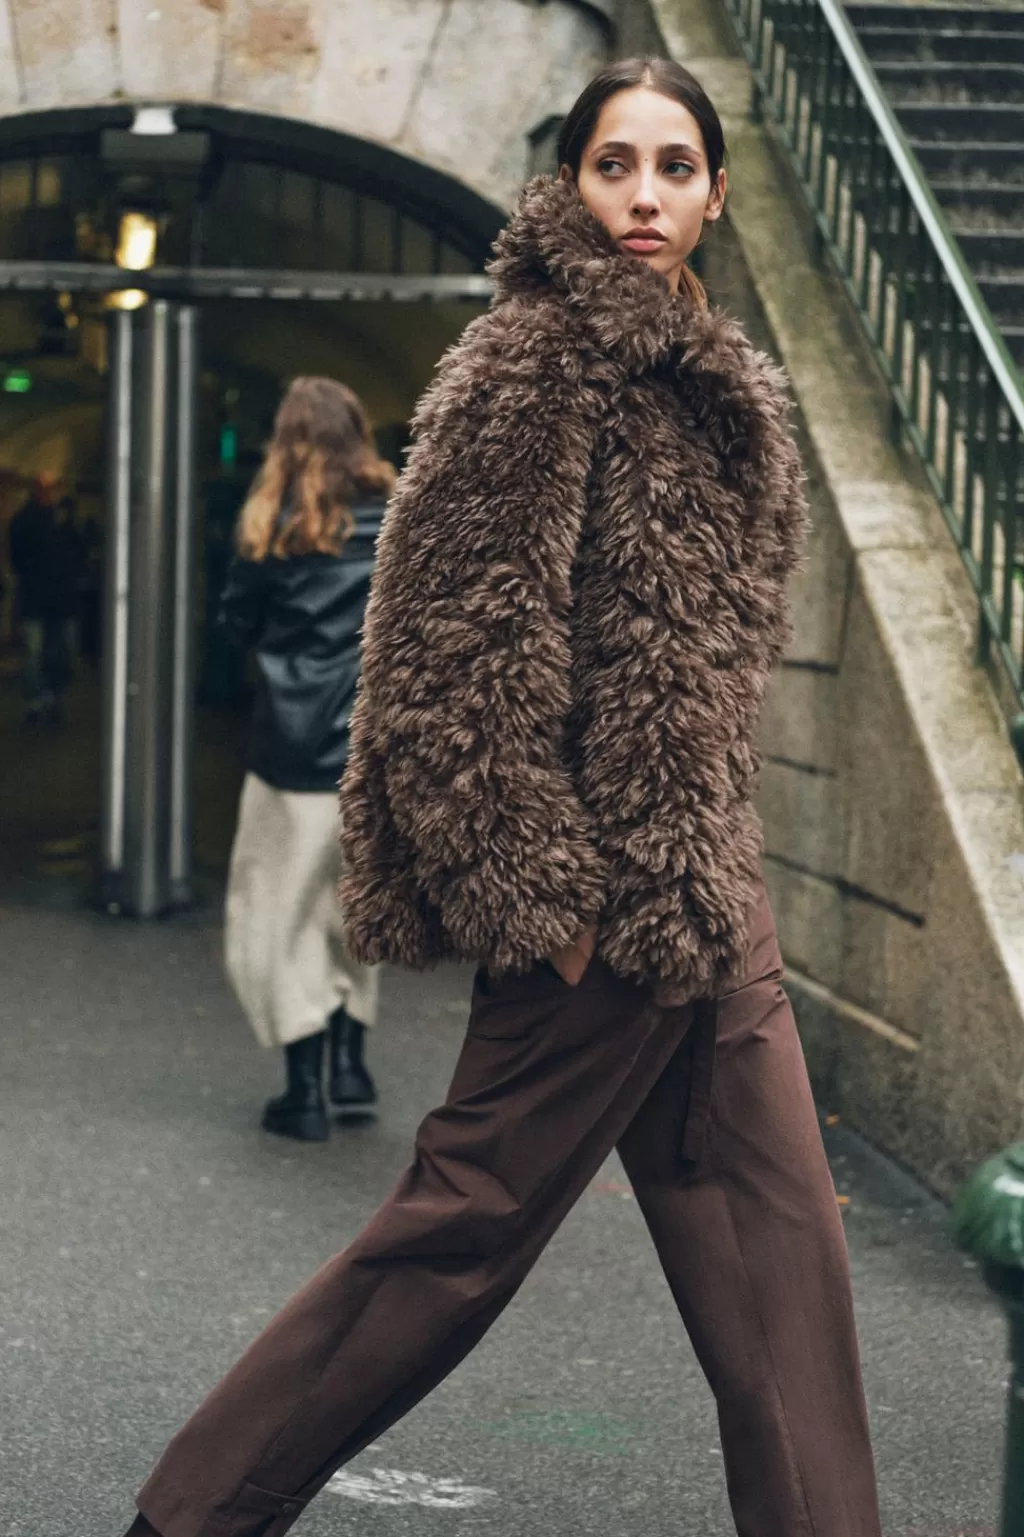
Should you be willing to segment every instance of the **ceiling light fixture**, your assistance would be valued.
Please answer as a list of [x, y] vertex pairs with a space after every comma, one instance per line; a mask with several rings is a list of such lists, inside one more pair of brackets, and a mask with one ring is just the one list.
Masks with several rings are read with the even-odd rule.
[[[128, 210], [121, 214], [115, 251], [115, 261], [119, 267], [133, 271], [141, 271], [152, 267], [155, 261], [158, 231], [157, 220], [148, 214], [137, 210]], [[143, 307], [147, 301], [147, 294], [142, 289], [124, 289], [107, 295], [106, 303], [108, 307], [125, 310], [134, 310]]]
[[126, 269], [138, 271], [150, 268], [155, 261], [157, 236], [157, 224], [155, 219], [148, 214], [136, 211], [126, 211], [120, 217], [115, 258], [117, 265]]

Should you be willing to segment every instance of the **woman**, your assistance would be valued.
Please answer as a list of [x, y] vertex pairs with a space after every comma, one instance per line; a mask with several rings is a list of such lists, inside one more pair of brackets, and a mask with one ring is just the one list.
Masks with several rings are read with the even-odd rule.
[[451, 955], [479, 962], [468, 1031], [446, 1103], [421, 1125], [412, 1166], [363, 1234], [287, 1305], [176, 1438], [141, 1495], [139, 1532], [174, 1537], [280, 1537], [331, 1475], [427, 1393], [482, 1337], [611, 1149], [618, 1146], [689, 1333], [717, 1398], [732, 1512], [740, 1537], [880, 1537], [842, 1230], [760, 875], [758, 822], [751, 808], [758, 704], [787, 634], [785, 580], [797, 559], [806, 518], [780, 378], [729, 319], [709, 312], [685, 261], [726, 195], [721, 123], [695, 79], [670, 63], [633, 61], [612, 66], [590, 84], [562, 127], [560, 180], [533, 182], [496, 251], [496, 302], [448, 356], [417, 414], [417, 443], [387, 517], [366, 629], [364, 675], [343, 799], [349, 941], [362, 958], [425, 965]]
[[255, 648], [258, 688], [226, 904], [226, 961], [232, 983], [261, 1045], [284, 1047], [287, 1091], [267, 1104], [262, 1125], [270, 1132], [312, 1142], [328, 1139], [328, 1119], [322, 1088], [324, 1042], [330, 1033], [330, 1098], [345, 1113], [370, 1112], [377, 1095], [363, 1059], [363, 1034], [377, 1013], [377, 968], [357, 961], [344, 941], [336, 892], [339, 865], [337, 788], [348, 754], [349, 724], [359, 671], [360, 638], [379, 528], [395, 471], [376, 454], [366, 413], [353, 391], [328, 378], [296, 378], [278, 410], [265, 462], [239, 518], [238, 547], [223, 598], [222, 621], [236, 643]]

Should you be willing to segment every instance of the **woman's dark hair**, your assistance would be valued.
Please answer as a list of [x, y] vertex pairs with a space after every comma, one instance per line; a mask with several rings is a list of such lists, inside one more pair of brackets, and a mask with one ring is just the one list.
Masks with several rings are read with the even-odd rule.
[[611, 63], [590, 81], [564, 119], [557, 143], [558, 164], [568, 167], [574, 179], [578, 176], [584, 151], [593, 133], [603, 106], [613, 96], [622, 90], [643, 86], [676, 101], [692, 114], [700, 127], [711, 180], [715, 180], [726, 159], [724, 132], [717, 110], [699, 81], [684, 67], [672, 61], [658, 58], [634, 58]]

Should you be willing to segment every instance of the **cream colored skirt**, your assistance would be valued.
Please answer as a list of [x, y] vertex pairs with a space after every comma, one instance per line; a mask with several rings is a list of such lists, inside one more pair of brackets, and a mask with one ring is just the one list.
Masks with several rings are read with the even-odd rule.
[[343, 940], [336, 890], [340, 866], [338, 798], [335, 793], [293, 793], [274, 788], [251, 773], [245, 778], [231, 859], [225, 918], [225, 961], [231, 983], [261, 1045], [281, 1046], [324, 1029], [329, 1015], [341, 1004], [352, 1018], [369, 1027], [377, 1022], [379, 968], [363, 966], [350, 956]]

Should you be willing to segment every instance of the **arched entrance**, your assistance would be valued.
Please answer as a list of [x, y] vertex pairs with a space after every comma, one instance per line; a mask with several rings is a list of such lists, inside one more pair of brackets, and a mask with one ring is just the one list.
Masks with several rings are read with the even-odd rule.
[[[45, 745], [14, 732], [7, 758], [22, 786], [47, 784], [57, 837], [46, 838], [46, 806], [29, 815], [30, 842], [77, 848], [79, 861], [99, 857], [108, 904], [147, 916], [188, 900], [192, 889], [195, 698], [215, 723], [199, 738], [203, 797], [228, 779], [210, 736], [238, 734], [224, 716], [239, 683], [210, 626], [233, 522], [283, 386], [297, 372], [322, 372], [346, 379], [366, 398], [386, 453], [400, 455], [408, 416], [438, 357], [487, 298], [481, 267], [503, 213], [450, 178], [375, 145], [303, 124], [218, 108], [189, 106], [173, 109], [104, 108], [10, 119], [0, 125], [0, 422], [0, 520], [9, 517], [24, 481], [40, 469], [53, 470], [75, 492], [82, 524], [103, 537], [106, 593], [101, 666], [95, 686], [81, 689], [74, 753], [79, 780], [52, 762], [64, 745]], [[76, 837], [71, 805], [83, 794], [82, 774], [100, 788], [77, 807], [93, 836]], [[207, 852], [208, 865], [223, 857], [223, 816], [218, 816], [219, 847]]]

